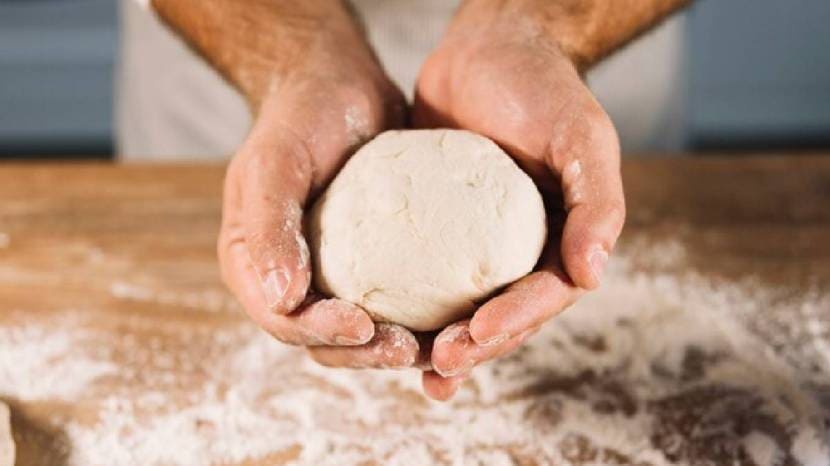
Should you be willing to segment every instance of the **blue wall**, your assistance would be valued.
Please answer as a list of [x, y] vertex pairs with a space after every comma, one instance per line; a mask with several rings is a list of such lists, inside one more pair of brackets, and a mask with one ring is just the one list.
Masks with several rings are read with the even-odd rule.
[[691, 9], [687, 26], [691, 80], [688, 99], [690, 141], [697, 146], [766, 146], [819, 145], [830, 146], [830, 0], [701, 0]]
[[[804, 145], [830, 147], [830, 0], [699, 0], [687, 15], [689, 77], [687, 95], [685, 139], [691, 148], [800, 146]], [[117, 0], [0, 0], [0, 154], [106, 154], [112, 150], [112, 128], [113, 71], [117, 49]]]
[[0, 1], [0, 153], [14, 154], [109, 153], [112, 145], [113, 70], [117, 47], [117, 0], [32, 0]]

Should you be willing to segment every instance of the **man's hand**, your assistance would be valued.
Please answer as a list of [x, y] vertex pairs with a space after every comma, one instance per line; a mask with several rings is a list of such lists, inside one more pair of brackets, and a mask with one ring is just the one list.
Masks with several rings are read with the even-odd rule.
[[225, 184], [222, 228], [217, 246], [223, 278], [252, 319], [277, 339], [290, 344], [308, 346], [313, 358], [324, 365], [351, 367], [407, 367], [414, 364], [420, 348], [413, 334], [394, 325], [375, 325], [363, 309], [339, 299], [323, 299], [310, 289], [312, 279], [308, 247], [303, 234], [303, 212], [312, 196], [324, 188], [355, 149], [378, 132], [403, 124], [405, 105], [401, 92], [389, 81], [344, 2], [337, 0], [308, 0], [300, 3], [281, 0], [152, 0], [156, 11], [242, 92], [256, 116], [254, 126], [228, 168]]
[[[312, 356], [322, 364], [355, 367], [403, 367], [412, 365], [419, 348], [414, 337], [401, 328], [386, 326], [376, 327], [363, 309], [339, 299], [323, 299], [309, 290], [312, 273], [306, 241], [303, 236], [303, 211], [311, 194], [325, 186], [356, 146], [384, 128], [401, 124], [403, 106], [399, 94], [391, 86], [384, 89], [359, 79], [354, 82], [343, 74], [316, 76], [317, 72], [286, 80], [264, 101], [252, 131], [231, 162], [226, 177], [222, 226], [218, 248], [223, 277], [253, 320], [281, 341], [291, 344], [309, 346]], [[403, 338], [405, 345], [396, 345], [396, 338]], [[354, 69], [357, 65], [349, 64], [343, 69]]]
[[430, 358], [435, 372], [424, 373], [424, 389], [435, 398], [448, 398], [473, 366], [516, 348], [545, 322], [575, 301], [584, 291], [599, 286], [605, 265], [623, 225], [625, 210], [619, 164], [620, 150], [613, 124], [580, 77], [573, 59], [564, 53], [557, 39], [543, 28], [538, 9], [508, 11], [503, 2], [470, 2], [460, 11], [442, 44], [425, 63], [419, 79], [413, 118], [417, 127], [459, 127], [484, 134], [503, 146], [535, 180], [547, 202], [551, 237], [538, 269], [480, 307], [471, 319], [451, 325], [436, 336]]

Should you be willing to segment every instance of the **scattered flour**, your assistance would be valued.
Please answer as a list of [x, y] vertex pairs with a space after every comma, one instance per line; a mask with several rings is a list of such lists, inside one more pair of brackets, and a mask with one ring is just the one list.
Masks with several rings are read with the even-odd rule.
[[[792, 298], [752, 283], [713, 283], [701, 277], [636, 272], [625, 257], [611, 260], [605, 285], [556, 319], [512, 355], [479, 368], [453, 401], [445, 404], [424, 400], [415, 371], [352, 371], [317, 367], [301, 350], [280, 345], [245, 321], [219, 332], [170, 335], [170, 340], [140, 344], [128, 328], [123, 335], [83, 333], [72, 319], [0, 330], [0, 397], [98, 404], [95, 421], [56, 422], [71, 443], [69, 465], [190, 465], [227, 464], [260, 457], [267, 464], [344, 465], [376, 460], [385, 465], [438, 464], [456, 465], [569, 464], [683, 464], [830, 465], [830, 351], [830, 300], [818, 292]], [[142, 290], [125, 286], [113, 288], [113, 295], [140, 300], [153, 298]], [[666, 254], [680, 256], [677, 244], [668, 244]], [[126, 359], [120, 366], [112, 363], [114, 354]], [[137, 383], [107, 384], [115, 378]]]
[[114, 373], [118, 370], [117, 366], [103, 357], [93, 357], [81, 348], [83, 342], [89, 340], [90, 334], [72, 328], [72, 323], [65, 321], [50, 327], [30, 326], [24, 327], [0, 328], [0, 397], [8, 396], [23, 400], [53, 399], [71, 400], [82, 394], [88, 385], [101, 377]]
[[213, 289], [207, 289], [200, 291], [180, 291], [156, 290], [150, 287], [115, 280], [110, 286], [110, 295], [120, 299], [149, 302], [154, 302], [165, 305], [172, 305], [184, 307], [197, 311], [221, 312], [237, 309], [237, 304], [226, 293]]

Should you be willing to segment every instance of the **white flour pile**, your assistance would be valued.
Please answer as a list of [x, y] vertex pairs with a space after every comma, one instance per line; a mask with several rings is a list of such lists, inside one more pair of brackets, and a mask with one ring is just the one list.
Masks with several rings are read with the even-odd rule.
[[[384, 465], [639, 464], [681, 464], [830, 465], [830, 297], [813, 294], [796, 298], [749, 283], [712, 285], [699, 277], [633, 273], [628, 259], [613, 260], [604, 286], [548, 325], [522, 349], [501, 361], [481, 367], [451, 404], [432, 403], [423, 399], [415, 372], [329, 370], [315, 365], [299, 350], [280, 345], [245, 322], [220, 333], [178, 335], [141, 347], [130, 333], [118, 336], [81, 333], [73, 319], [0, 331], [0, 398], [91, 403], [101, 399], [97, 421], [56, 423], [68, 436], [70, 465], [200, 465], [234, 463], [250, 458], [266, 458], [264, 464], [350, 465], [372, 460]], [[136, 382], [117, 385], [129, 388], [111, 391], [112, 380]], [[128, 362], [122, 367], [111, 364], [115, 354]], [[663, 252], [678, 251], [677, 245], [664, 245]]]

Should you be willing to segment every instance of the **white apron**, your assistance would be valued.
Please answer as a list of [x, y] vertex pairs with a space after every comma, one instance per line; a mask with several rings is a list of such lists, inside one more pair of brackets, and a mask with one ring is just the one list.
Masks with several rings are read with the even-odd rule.
[[[250, 124], [250, 118], [241, 97], [172, 33], [138, 0], [122, 0], [122, 41], [116, 104], [118, 157], [122, 160], [162, 160], [221, 159], [229, 157], [245, 136]], [[589, 73], [588, 82], [616, 124], [625, 151], [650, 152], [679, 150], [684, 140], [683, 18], [674, 18], [601, 64]], [[353, 0], [354, 5], [363, 18], [375, 49], [393, 79], [410, 98], [420, 65], [441, 36], [459, 0]]]

